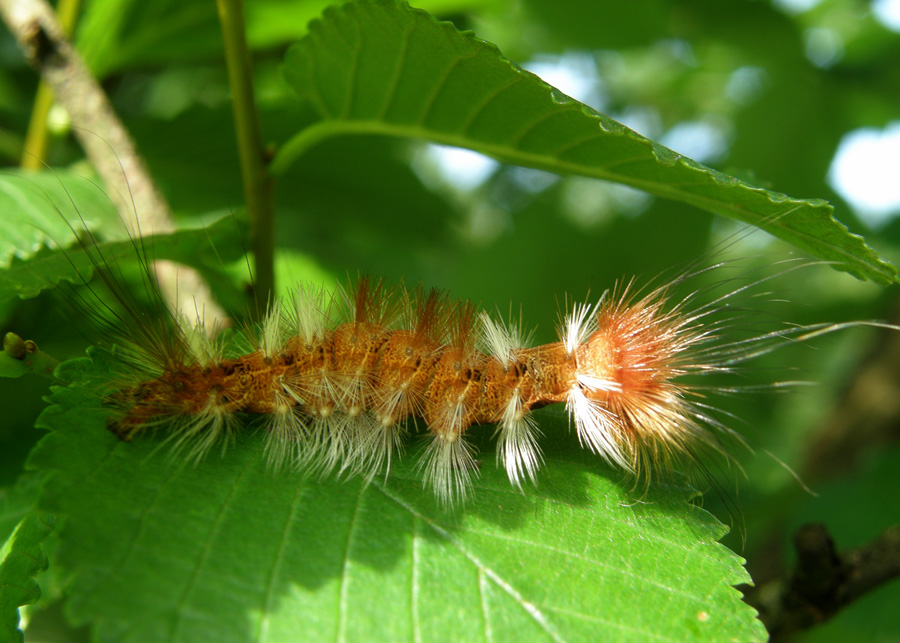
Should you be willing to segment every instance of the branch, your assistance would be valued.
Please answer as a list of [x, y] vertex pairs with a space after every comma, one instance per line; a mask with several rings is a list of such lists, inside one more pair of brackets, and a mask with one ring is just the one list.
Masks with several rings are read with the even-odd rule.
[[[48, 141], [47, 119], [54, 100], [53, 93], [43, 78], [39, 83], [26, 136], [25, 151], [21, 160], [21, 167], [25, 169], [36, 170], [42, 169], [42, 165], [46, 160], [46, 153]], [[80, 8], [80, 0], [59, 0], [55, 11], [61, 28], [67, 37], [71, 37]]]
[[[146, 234], [173, 232], [174, 228], [169, 207], [158, 192], [128, 133], [113, 110], [103, 90], [66, 37], [52, 10], [44, 0], [0, 0], [0, 13], [29, 61], [41, 74], [43, 79], [53, 91], [58, 101], [67, 111], [74, 125], [74, 133], [86, 154], [102, 178], [110, 195], [135, 236], [141, 230]], [[140, 224], [131, 220], [140, 215]]]
[[[52, 89], [58, 102], [66, 109], [74, 125], [73, 130], [87, 156], [99, 174], [132, 237], [173, 232], [175, 228], [169, 206], [157, 189], [130, 136], [116, 114], [99, 84], [66, 37], [51, 8], [44, 0], [0, 0], [0, 14], [17, 41], [29, 62], [41, 73], [43, 81]], [[206, 310], [208, 314], [224, 320], [226, 314], [213, 302], [208, 286], [193, 269], [175, 266], [169, 262], [157, 261], [153, 267], [161, 290], [172, 305], [187, 315], [196, 310]], [[179, 288], [177, 282], [186, 279]]]
[[824, 525], [816, 523], [803, 526], [795, 532], [794, 543], [797, 554], [797, 566], [790, 578], [778, 579], [745, 591], [745, 600], [759, 610], [761, 619], [774, 640], [790, 633], [828, 620], [842, 609], [871, 590], [900, 575], [900, 524], [890, 527], [871, 542], [841, 555], [837, 552], [832, 538]]

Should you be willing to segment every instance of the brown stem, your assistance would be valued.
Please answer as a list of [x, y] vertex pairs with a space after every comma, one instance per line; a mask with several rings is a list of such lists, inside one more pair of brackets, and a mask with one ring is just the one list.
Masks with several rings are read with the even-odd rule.
[[[86, 154], [101, 177], [112, 200], [133, 237], [172, 232], [175, 228], [169, 206], [157, 189], [129, 134], [117, 116], [104, 92], [66, 36], [50, 6], [43, 0], [0, 0], [0, 14], [29, 61], [41, 74], [44, 81], [53, 91], [57, 100], [67, 111], [74, 126], [74, 132]], [[189, 294], [191, 302], [177, 304], [170, 298], [170, 302], [189, 316], [194, 310], [205, 310], [208, 316], [224, 319], [224, 313], [212, 300], [208, 287], [193, 269], [157, 262], [154, 268], [163, 293]], [[174, 279], [193, 274], [190, 286], [177, 286]]]
[[[52, 10], [44, 0], [0, 0], [0, 13], [29, 61], [41, 74], [43, 79], [54, 92], [58, 101], [67, 111], [74, 125], [74, 132], [88, 157], [103, 179], [112, 199], [128, 223], [146, 234], [170, 232], [174, 230], [169, 207], [157, 190], [128, 133], [113, 110], [103, 90], [66, 37]], [[140, 216], [140, 224], [134, 220], [138, 212]]]
[[[21, 165], [23, 169], [40, 170], [46, 161], [46, 152], [49, 138], [47, 124], [49, 112], [54, 102], [53, 93], [45, 81], [41, 80], [38, 87], [26, 136], [25, 152], [22, 156]], [[57, 6], [56, 11], [61, 28], [68, 37], [72, 35], [81, 4], [80, 0], [60, 0]]]
[[794, 543], [797, 554], [797, 564], [793, 574], [749, 589], [745, 594], [746, 601], [756, 607], [773, 640], [779, 639], [790, 633], [828, 620], [842, 609], [871, 590], [900, 575], [900, 524], [890, 527], [872, 541], [856, 549], [840, 554], [836, 550], [834, 542], [824, 525], [816, 523], [802, 526], [795, 534]]

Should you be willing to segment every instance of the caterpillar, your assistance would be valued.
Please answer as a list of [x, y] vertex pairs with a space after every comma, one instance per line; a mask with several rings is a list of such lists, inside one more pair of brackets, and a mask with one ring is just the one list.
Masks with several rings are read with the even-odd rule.
[[[391, 463], [416, 429], [427, 437], [418, 463], [425, 483], [445, 506], [465, 501], [478, 470], [477, 455], [466, 434], [473, 424], [494, 424], [497, 458], [515, 489], [539, 478], [542, 433], [530, 412], [551, 404], [564, 404], [581, 446], [641, 481], [706, 447], [721, 453], [720, 436], [736, 434], [719, 420], [706, 388], [696, 385], [697, 376], [738, 373], [743, 364], [789, 341], [799, 341], [861, 323], [781, 327], [737, 340], [730, 333], [749, 327], [748, 311], [734, 304], [768, 279], [764, 278], [736, 287], [726, 280], [722, 294], [703, 289], [674, 294], [684, 284], [719, 265], [687, 271], [657, 286], [640, 289], [633, 280], [616, 285], [593, 303], [575, 303], [562, 315], [555, 342], [533, 346], [521, 320], [503, 319], [436, 289], [408, 288], [364, 275], [331, 295], [311, 285], [300, 285], [289, 300], [271, 304], [260, 323], [245, 327], [238, 348], [227, 349], [201, 318], [191, 322], [180, 310], [165, 307], [161, 319], [147, 324], [112, 277], [105, 278], [126, 305], [111, 321], [101, 323], [117, 348], [111, 353], [117, 368], [103, 395], [112, 432], [126, 442], [152, 432], [193, 461], [201, 461], [213, 448], [224, 447], [247, 425], [243, 416], [261, 417], [266, 459], [274, 470], [288, 467], [359, 475], [366, 479], [389, 474]], [[153, 275], [143, 255], [148, 284]], [[810, 264], [793, 262], [785, 271]]]

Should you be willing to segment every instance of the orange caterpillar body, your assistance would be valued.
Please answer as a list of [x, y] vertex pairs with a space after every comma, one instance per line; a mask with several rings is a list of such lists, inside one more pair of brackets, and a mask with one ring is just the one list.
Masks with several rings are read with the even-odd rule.
[[243, 356], [226, 358], [220, 346], [176, 314], [176, 331], [154, 339], [152, 354], [132, 341], [121, 358], [128, 367], [106, 400], [115, 408], [110, 428], [126, 441], [148, 429], [166, 427], [167, 439], [199, 458], [236, 429], [238, 412], [265, 416], [267, 458], [275, 466], [290, 464], [351, 471], [370, 477], [388, 468], [410, 418], [422, 418], [432, 439], [421, 460], [426, 479], [443, 502], [452, 503], [466, 496], [476, 464], [465, 432], [472, 424], [497, 424], [498, 455], [515, 487], [534, 477], [541, 461], [537, 427], [529, 411], [553, 403], [566, 403], [581, 443], [614, 465], [634, 473], [690, 451], [698, 441], [715, 446], [710, 429], [725, 429], [691, 401], [692, 388], [678, 381], [685, 375], [727, 370], [773, 340], [796, 334], [794, 329], [763, 335], [746, 344], [728, 344], [718, 333], [730, 317], [718, 318], [732, 292], [687, 313], [690, 297], [674, 304], [668, 300], [669, 284], [640, 297], [608, 293], [596, 305], [578, 304], [562, 321], [557, 342], [529, 348], [519, 326], [500, 322], [466, 302], [452, 302], [439, 292], [385, 287], [382, 282], [363, 278], [332, 301], [321, 292], [302, 288], [289, 306], [273, 305], [260, 327], [255, 348]]

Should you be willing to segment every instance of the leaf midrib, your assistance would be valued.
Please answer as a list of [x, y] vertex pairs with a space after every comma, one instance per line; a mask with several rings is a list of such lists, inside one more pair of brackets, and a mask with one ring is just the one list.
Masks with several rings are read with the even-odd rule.
[[[705, 204], [708, 209], [719, 211], [727, 210], [740, 214], [747, 212], [742, 208], [694, 193], [670, 188], [671, 185], [689, 185], [695, 182], [661, 183], [636, 179], [632, 177], [581, 164], [564, 161], [555, 156], [518, 150], [506, 144], [479, 143], [477, 147], [472, 146], [472, 139], [463, 135], [442, 133], [419, 126], [393, 124], [375, 120], [342, 120], [330, 119], [315, 123], [300, 132], [286, 142], [271, 164], [270, 169], [273, 174], [281, 175], [288, 170], [294, 159], [321, 142], [332, 137], [347, 135], [371, 134], [407, 138], [421, 139], [439, 144], [472, 149], [502, 161], [516, 160], [516, 164], [533, 167], [552, 167], [565, 174], [575, 174], [624, 184], [660, 196], [688, 194], [691, 201]], [[714, 170], [687, 163], [688, 158], [677, 154], [676, 162], [693, 171], [710, 172]], [[733, 187], [739, 186], [767, 196], [778, 193], [743, 183], [736, 183]], [[610, 166], [618, 166], [632, 162], [644, 162], [639, 156], [618, 160]], [[804, 200], [801, 204], [813, 208], [827, 207]], [[569, 146], [579, 145], [595, 138], [590, 136]], [[696, 184], [701, 185], [707, 182], [698, 180]]]
[[523, 597], [514, 587], [505, 581], [488, 566], [483, 563], [448, 531], [441, 527], [435, 522], [419, 512], [412, 506], [383, 486], [377, 484], [377, 489], [385, 496], [431, 529], [446, 542], [452, 546], [474, 565], [479, 572], [487, 575], [496, 585], [502, 589], [524, 610], [533, 618], [552, 639], [558, 643], [564, 643], [565, 639], [556, 632], [537, 607], [529, 603]]

